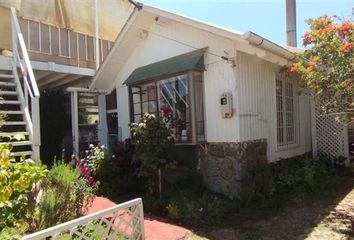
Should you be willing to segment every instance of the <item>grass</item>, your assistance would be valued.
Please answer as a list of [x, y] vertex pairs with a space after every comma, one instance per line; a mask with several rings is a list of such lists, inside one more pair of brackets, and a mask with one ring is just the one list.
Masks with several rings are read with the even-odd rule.
[[334, 184], [328, 186], [325, 191], [317, 192], [309, 192], [302, 188], [293, 189], [286, 194], [276, 196], [268, 200], [254, 201], [246, 207], [239, 208], [237, 211], [230, 213], [223, 223], [217, 226], [201, 226], [193, 228], [194, 232], [185, 238], [187, 240], [218, 239], [222, 240], [241, 239], [247, 240], [294, 239], [304, 239], [312, 237], [312, 239], [343, 239], [354, 239], [354, 188], [353, 175], [347, 175], [345, 174], [334, 180]]

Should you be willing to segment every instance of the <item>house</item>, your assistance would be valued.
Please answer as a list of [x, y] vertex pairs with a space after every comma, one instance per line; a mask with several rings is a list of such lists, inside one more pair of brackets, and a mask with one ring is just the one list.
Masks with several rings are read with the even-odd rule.
[[[71, 156], [72, 136], [76, 129], [81, 129], [80, 143], [83, 147], [90, 143], [98, 142], [97, 129], [98, 110], [96, 94], [86, 92], [90, 81], [105, 58], [112, 46], [113, 42], [133, 8], [132, 4], [124, 0], [114, 1], [106, 0], [84, 1], [77, 0], [63, 1], [12, 1], [0, 0], [0, 27], [2, 31], [0, 42], [0, 94], [2, 98], [0, 102], [0, 112], [8, 115], [0, 133], [0, 143], [9, 141], [5, 136], [17, 134], [25, 135], [25, 140], [12, 141], [13, 147], [12, 156], [30, 156], [34, 159], [53, 160], [53, 154], [45, 154], [51, 147], [52, 152], [60, 152], [56, 157], [60, 157], [61, 147], [65, 147], [67, 155]], [[71, 119], [74, 102], [79, 104], [75, 106], [80, 109], [80, 117], [75, 121]], [[50, 95], [54, 91], [64, 92], [64, 97], [56, 98]], [[70, 92], [66, 91], [67, 87], [76, 88]], [[58, 109], [67, 109], [59, 113]], [[60, 145], [63, 136], [65, 141]]]
[[[89, 89], [99, 91], [115, 92], [117, 101], [118, 129], [120, 140], [130, 137], [128, 123], [139, 121], [145, 111], [159, 115], [161, 106], [171, 108], [177, 121], [174, 133], [179, 145], [191, 148], [199, 155], [199, 161], [196, 167], [201, 170], [206, 184], [212, 190], [234, 196], [238, 196], [240, 192], [240, 184], [245, 177], [247, 166], [251, 164], [258, 165], [304, 154], [311, 151], [311, 110], [310, 97], [299, 90], [299, 79], [293, 76], [288, 76], [280, 70], [291, 64], [295, 57], [294, 49], [282, 47], [252, 32], [242, 33], [209, 24], [146, 5], [137, 5], [119, 34], [113, 46], [102, 65], [95, 75]], [[102, 120], [102, 129], [107, 128]], [[103, 117], [105, 109], [100, 107]]]

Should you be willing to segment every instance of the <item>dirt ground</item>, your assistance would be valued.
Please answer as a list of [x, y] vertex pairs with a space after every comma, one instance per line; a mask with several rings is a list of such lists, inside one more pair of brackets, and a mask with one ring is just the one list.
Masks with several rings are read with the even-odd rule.
[[251, 240], [287, 239], [330, 240], [339, 240], [354, 239], [354, 187], [352, 182], [344, 184], [341, 189], [335, 190], [333, 196], [314, 199], [299, 199], [295, 198], [290, 200], [288, 206], [278, 211], [262, 209], [253, 211], [253, 214], [245, 214], [244, 216], [237, 214], [231, 219], [231, 226], [214, 228], [198, 229], [187, 236], [182, 240], [236, 240], [240, 239]]

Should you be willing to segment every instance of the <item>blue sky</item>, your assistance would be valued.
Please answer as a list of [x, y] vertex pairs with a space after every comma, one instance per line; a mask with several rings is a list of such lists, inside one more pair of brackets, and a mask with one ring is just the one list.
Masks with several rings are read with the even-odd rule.
[[[233, 29], [241, 32], [252, 31], [281, 45], [286, 45], [285, 4], [285, 0], [139, 0], [143, 3], [197, 19], [221, 26]], [[354, 5], [354, 0], [297, 0], [297, 29], [298, 47], [302, 47], [301, 35], [308, 29], [305, 19], [314, 18], [325, 14], [330, 15], [336, 15], [343, 18], [350, 18]]]

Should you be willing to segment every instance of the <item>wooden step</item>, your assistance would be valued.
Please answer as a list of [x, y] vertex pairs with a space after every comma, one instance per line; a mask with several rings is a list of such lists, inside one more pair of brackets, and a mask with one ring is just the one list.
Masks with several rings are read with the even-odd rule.
[[24, 112], [22, 111], [11, 110], [7, 110], [1, 111], [0, 109], [0, 112], [5, 114], [8, 115], [15, 115], [24, 114]]
[[3, 105], [7, 104], [12, 105], [17, 105], [21, 103], [19, 100], [0, 100], [0, 104], [5, 104]]
[[32, 141], [14, 141], [12, 142], [0, 142], [0, 145], [9, 144], [11, 144], [13, 146], [21, 146], [32, 145]]
[[14, 87], [17, 85], [13, 82], [1, 82], [0, 80], [0, 87]]
[[24, 121], [7, 121], [3, 123], [4, 127], [6, 125], [26, 125], [26, 122]]
[[17, 91], [4, 91], [0, 90], [0, 96], [6, 96], [4, 95], [11, 96], [16, 96], [17, 95]]
[[22, 135], [28, 136], [29, 134], [29, 132], [25, 132], [24, 131], [20, 132], [0, 132], [0, 137], [5, 137], [9, 136]]
[[0, 74], [0, 78], [7, 79], [12, 79], [15, 77], [11, 74]]
[[12, 152], [11, 151], [10, 156], [15, 157], [19, 157], [24, 156], [22, 155], [29, 156], [33, 154], [33, 152], [31, 151], [22, 151], [18, 152]]

